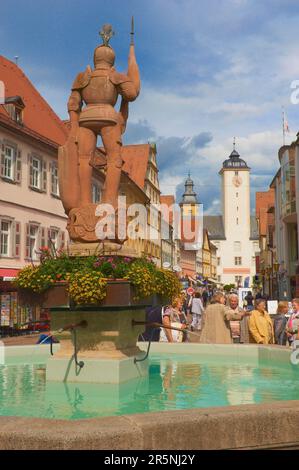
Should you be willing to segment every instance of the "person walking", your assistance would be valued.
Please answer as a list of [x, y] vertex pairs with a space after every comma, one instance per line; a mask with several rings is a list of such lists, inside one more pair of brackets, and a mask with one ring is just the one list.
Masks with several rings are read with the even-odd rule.
[[211, 304], [206, 309], [203, 316], [203, 322], [202, 331], [200, 339], [200, 343], [229, 344], [233, 343], [229, 322], [232, 320], [240, 320], [244, 317], [242, 313], [233, 313], [230, 309], [225, 306], [225, 296], [221, 293], [216, 293], [211, 300]]
[[191, 329], [192, 331], [197, 330], [201, 330], [201, 321], [202, 315], [204, 311], [203, 302], [202, 304], [201, 296], [199, 292], [195, 292], [195, 294], [192, 300], [191, 307], [192, 321], [191, 325]]
[[266, 310], [266, 303], [264, 299], [258, 299], [255, 303], [255, 309], [251, 313], [249, 320], [249, 331], [250, 335], [249, 339], [251, 343], [264, 344], [274, 344], [274, 333], [273, 324], [269, 314]]

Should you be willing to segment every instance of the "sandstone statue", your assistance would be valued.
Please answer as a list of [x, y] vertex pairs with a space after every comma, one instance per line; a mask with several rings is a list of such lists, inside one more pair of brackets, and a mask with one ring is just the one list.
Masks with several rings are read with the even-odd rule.
[[[95, 226], [98, 219], [95, 214], [96, 205], [92, 203], [92, 169], [91, 162], [94, 161], [98, 135], [101, 137], [107, 162], [106, 169], [105, 183], [101, 202], [111, 204], [117, 212], [117, 202], [121, 173], [123, 162], [121, 153], [122, 147], [122, 135], [125, 130], [128, 117], [128, 103], [136, 99], [140, 91], [140, 78], [139, 71], [135, 56], [133, 18], [132, 21], [131, 40], [127, 74], [118, 73], [114, 68], [115, 52], [109, 44], [110, 39], [114, 34], [111, 25], [104, 25], [100, 33], [103, 43], [94, 50], [94, 70], [89, 65], [84, 72], [78, 74], [73, 84], [71, 94], [68, 101], [68, 109], [70, 120], [70, 130], [68, 139], [65, 145], [59, 148], [59, 183], [61, 199], [66, 213], [69, 217], [68, 226], [70, 237], [73, 241], [88, 242], [97, 241]], [[120, 94], [121, 102], [119, 112], [114, 109]]]

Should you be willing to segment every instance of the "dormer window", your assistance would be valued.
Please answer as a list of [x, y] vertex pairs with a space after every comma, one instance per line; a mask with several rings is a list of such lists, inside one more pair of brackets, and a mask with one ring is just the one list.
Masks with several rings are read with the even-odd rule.
[[22, 125], [23, 123], [23, 114], [25, 106], [24, 102], [20, 96], [15, 96], [13, 97], [9, 97], [5, 99], [5, 102], [4, 107], [12, 120], [18, 124]]

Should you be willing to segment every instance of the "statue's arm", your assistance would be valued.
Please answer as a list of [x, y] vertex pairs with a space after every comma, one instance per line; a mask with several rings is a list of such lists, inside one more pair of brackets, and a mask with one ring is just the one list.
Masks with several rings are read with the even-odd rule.
[[133, 82], [131, 81], [127, 81], [123, 83], [120, 83], [118, 86], [118, 90], [119, 94], [123, 97], [124, 100], [131, 102], [135, 100], [137, 98], [138, 94], [138, 93]]
[[118, 92], [122, 97], [124, 100], [129, 102], [134, 101], [137, 97], [139, 93], [139, 89], [135, 86], [134, 81], [129, 78], [126, 74], [122, 74], [117, 72], [113, 70], [110, 74], [109, 78], [110, 78], [111, 82], [116, 86]]
[[78, 123], [79, 119], [79, 115], [82, 108], [82, 100], [80, 92], [77, 90], [73, 90], [69, 98], [68, 103], [68, 111], [70, 119], [71, 124], [75, 124]]

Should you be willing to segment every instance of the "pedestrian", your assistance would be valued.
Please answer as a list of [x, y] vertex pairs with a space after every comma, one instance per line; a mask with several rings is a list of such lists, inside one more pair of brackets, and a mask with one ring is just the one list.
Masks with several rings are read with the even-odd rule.
[[292, 301], [292, 312], [286, 326], [286, 332], [288, 339], [290, 345], [293, 345], [293, 342], [297, 339], [299, 339], [298, 331], [299, 329], [299, 298], [294, 298]]
[[203, 304], [204, 308], [207, 306], [208, 298], [209, 298], [208, 293], [206, 289], [204, 289], [202, 295]]
[[[146, 308], [145, 310], [146, 318], [146, 322], [149, 323], [155, 323], [162, 324], [162, 315], [163, 307], [162, 305], [159, 305], [155, 306], [151, 306]], [[159, 328], [148, 325], [146, 325], [145, 331], [139, 336], [138, 340], [141, 341], [148, 341], [159, 342], [160, 338], [160, 333], [161, 329]]]
[[[165, 328], [161, 328], [160, 337], [160, 342], [179, 342], [186, 341], [187, 337], [187, 320], [182, 310], [182, 301], [180, 297], [176, 297], [173, 301], [171, 305], [164, 308], [162, 314], [162, 323]], [[172, 330], [168, 327], [174, 327], [176, 330]]]
[[206, 309], [203, 316], [203, 322], [202, 331], [200, 339], [200, 343], [229, 344], [233, 343], [229, 321], [232, 320], [241, 320], [244, 314], [239, 314], [233, 313], [230, 309], [225, 306], [225, 296], [221, 293], [216, 293], [211, 300], [211, 304]]
[[253, 306], [254, 299], [251, 291], [249, 291], [245, 297], [244, 299], [246, 302], [246, 310], [252, 311], [254, 308], [254, 304]]
[[193, 299], [192, 298], [191, 309], [192, 318], [191, 329], [192, 331], [197, 330], [201, 330], [201, 321], [202, 315], [204, 311], [203, 302], [202, 304], [201, 296], [199, 292], [195, 292]]
[[266, 303], [264, 299], [258, 299], [255, 303], [255, 309], [251, 313], [249, 320], [249, 338], [250, 342], [260, 344], [274, 344], [274, 333], [273, 324], [269, 314], [266, 310]]
[[228, 298], [228, 307], [231, 313], [242, 314], [243, 316], [241, 320], [236, 320], [230, 321], [231, 332], [234, 342], [245, 343], [249, 343], [248, 319], [251, 313], [246, 311], [239, 306], [239, 299], [238, 295], [234, 294], [230, 294]]
[[274, 329], [275, 343], [279, 345], [286, 345], [287, 339], [286, 329], [287, 321], [286, 314], [288, 313], [289, 305], [288, 307], [288, 302], [284, 301], [280, 301], [278, 305], [277, 312], [273, 317], [274, 325]]

